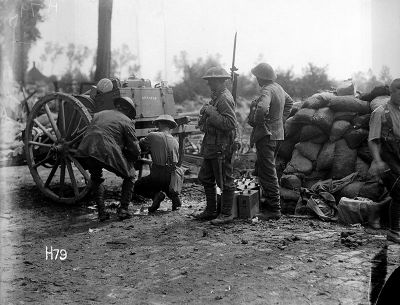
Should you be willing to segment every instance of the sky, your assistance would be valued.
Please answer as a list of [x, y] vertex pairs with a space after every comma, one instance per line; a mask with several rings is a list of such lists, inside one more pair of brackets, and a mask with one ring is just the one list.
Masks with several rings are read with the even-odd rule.
[[[193, 0], [114, 0], [112, 19], [112, 50], [126, 43], [137, 57], [141, 66], [139, 77], [154, 79], [161, 70], [163, 79], [173, 83], [179, 81], [181, 76], [174, 65], [174, 56], [178, 56], [181, 51], [186, 51], [191, 62], [212, 55], [220, 54], [223, 66], [229, 71], [232, 59], [233, 38], [236, 30], [238, 34], [237, 42], [236, 65], [241, 73], [247, 74], [256, 63], [261, 59], [276, 68], [287, 69], [291, 67], [298, 76], [309, 61], [319, 66], [328, 66], [328, 75], [338, 80], [350, 78], [354, 72], [365, 71], [372, 67], [371, 42], [371, 23], [370, 0]], [[33, 47], [30, 53], [30, 61], [38, 62], [46, 41], [55, 42], [65, 45], [71, 42], [95, 49], [97, 44], [98, 0], [44, 0], [48, 7], [44, 12], [46, 19], [39, 27], [42, 37]], [[54, 74], [60, 74], [65, 67], [60, 63], [54, 70]], [[39, 65], [43, 73], [49, 75], [49, 66]]]

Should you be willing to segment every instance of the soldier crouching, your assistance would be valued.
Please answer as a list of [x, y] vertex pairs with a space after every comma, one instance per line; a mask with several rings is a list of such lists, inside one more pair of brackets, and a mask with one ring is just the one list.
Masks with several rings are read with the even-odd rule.
[[[204, 105], [200, 111], [200, 116], [199, 127], [205, 134], [202, 142], [201, 153], [204, 159], [198, 175], [198, 179], [204, 186], [206, 198], [206, 208], [200, 213], [193, 216], [200, 220], [211, 220], [212, 224], [217, 225], [227, 223], [232, 221], [233, 217], [231, 213], [235, 189], [233, 175], [232, 159], [235, 134], [237, 123], [235, 112], [235, 104], [232, 95], [225, 85], [225, 81], [231, 77], [223, 68], [211, 67], [202, 78], [206, 80], [211, 90], [211, 100], [208, 104]], [[221, 212], [217, 216], [216, 184], [222, 190], [221, 199]]]
[[153, 122], [159, 131], [149, 133], [146, 137], [140, 140], [140, 146], [143, 151], [151, 152], [152, 164], [150, 171], [150, 175], [143, 177], [136, 181], [134, 188], [134, 193], [153, 200], [152, 206], [148, 208], [149, 213], [153, 213], [160, 207], [160, 203], [165, 199], [166, 195], [172, 200], [172, 211], [177, 210], [181, 205], [179, 194], [170, 189], [171, 174], [179, 159], [179, 145], [177, 141], [171, 134], [171, 130], [177, 127], [177, 124], [171, 115], [161, 115]]

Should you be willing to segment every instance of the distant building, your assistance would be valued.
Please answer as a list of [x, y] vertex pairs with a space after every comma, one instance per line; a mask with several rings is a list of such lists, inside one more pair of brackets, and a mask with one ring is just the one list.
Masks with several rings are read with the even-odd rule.
[[400, 0], [371, 0], [371, 15], [372, 20], [371, 24], [372, 28], [371, 30], [372, 36], [372, 68], [375, 74], [379, 76], [383, 66], [389, 67], [391, 76], [394, 78], [400, 77]]

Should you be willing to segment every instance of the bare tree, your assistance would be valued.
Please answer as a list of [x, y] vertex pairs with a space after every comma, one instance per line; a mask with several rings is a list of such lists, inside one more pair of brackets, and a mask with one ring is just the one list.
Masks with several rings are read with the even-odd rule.
[[113, 0], [99, 0], [99, 7], [98, 30], [98, 43], [97, 50], [96, 63], [95, 82], [102, 78], [110, 76], [111, 58], [111, 24], [112, 12]]

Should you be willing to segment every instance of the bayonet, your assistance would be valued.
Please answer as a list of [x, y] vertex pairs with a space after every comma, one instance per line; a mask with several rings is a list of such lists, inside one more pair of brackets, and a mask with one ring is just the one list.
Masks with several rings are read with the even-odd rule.
[[238, 73], [235, 72], [238, 70], [235, 66], [236, 49], [237, 33], [236, 31], [235, 33], [234, 40], [233, 53], [231, 71], [232, 89], [232, 95], [234, 99], [236, 106], [236, 97], [237, 85], [237, 81]]

